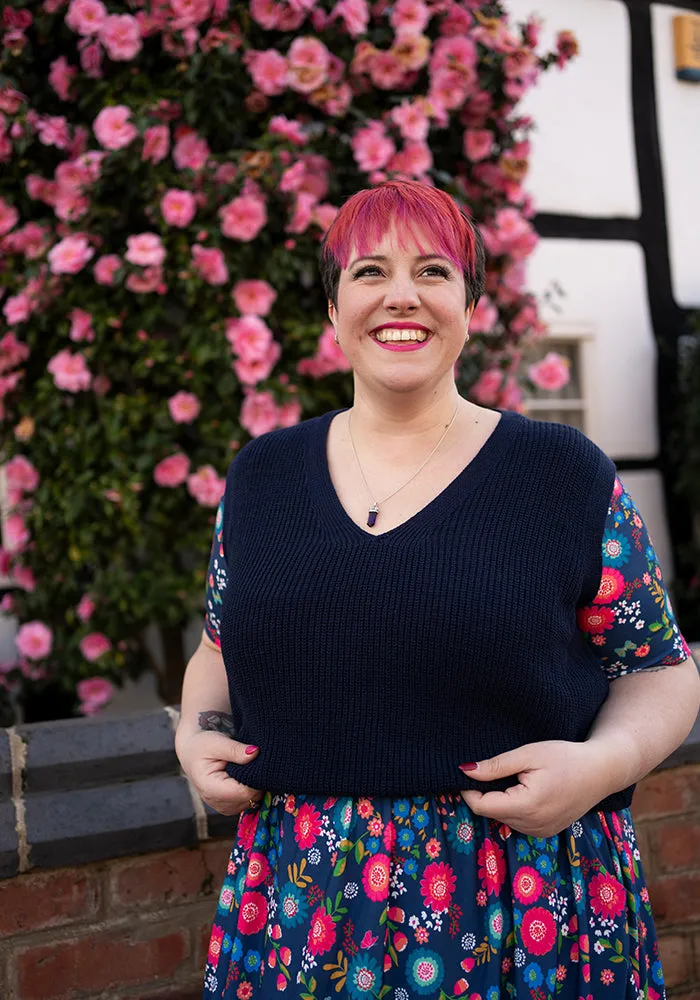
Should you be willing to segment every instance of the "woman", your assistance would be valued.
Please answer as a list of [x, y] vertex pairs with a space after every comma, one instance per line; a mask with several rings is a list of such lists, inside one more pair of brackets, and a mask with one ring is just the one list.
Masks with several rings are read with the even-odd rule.
[[232, 463], [217, 520], [210, 567], [205, 633], [185, 675], [177, 748], [183, 767], [207, 802], [223, 813], [241, 816], [214, 923], [205, 978], [204, 997], [268, 998], [285, 989], [308, 1000], [330, 997], [543, 998], [656, 998], [664, 995], [658, 948], [628, 805], [634, 783], [668, 755], [690, 731], [700, 700], [697, 671], [678, 630], [644, 525], [608, 458], [576, 430], [474, 405], [459, 396], [453, 375], [484, 280], [480, 235], [447, 195], [417, 182], [389, 182], [354, 196], [342, 207], [323, 244], [322, 274], [336, 336], [354, 371], [354, 406], [254, 440]]

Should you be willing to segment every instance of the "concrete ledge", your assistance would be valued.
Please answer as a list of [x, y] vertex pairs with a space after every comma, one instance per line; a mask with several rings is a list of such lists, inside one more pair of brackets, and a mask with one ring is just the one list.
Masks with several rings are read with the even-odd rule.
[[[168, 708], [122, 716], [67, 720], [23, 726], [13, 730], [0, 730], [0, 879], [33, 869], [61, 867], [194, 845], [214, 837], [234, 837], [236, 818], [219, 815], [202, 803], [192, 785], [181, 772], [174, 750], [173, 711]], [[666, 768], [700, 762], [700, 717], [688, 739], [659, 767]]]

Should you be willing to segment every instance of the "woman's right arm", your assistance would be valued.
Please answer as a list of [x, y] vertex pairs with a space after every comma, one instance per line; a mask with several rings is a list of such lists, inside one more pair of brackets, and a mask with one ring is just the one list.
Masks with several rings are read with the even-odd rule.
[[221, 652], [204, 631], [200, 644], [188, 663], [183, 682], [180, 719], [175, 736], [175, 748], [182, 767], [197, 789], [203, 800], [218, 812], [227, 815], [237, 814], [250, 805], [250, 800], [260, 800], [262, 792], [243, 785], [228, 775], [225, 769], [228, 762], [244, 764], [254, 760], [259, 750], [253, 749], [232, 738], [234, 733], [225, 668]]

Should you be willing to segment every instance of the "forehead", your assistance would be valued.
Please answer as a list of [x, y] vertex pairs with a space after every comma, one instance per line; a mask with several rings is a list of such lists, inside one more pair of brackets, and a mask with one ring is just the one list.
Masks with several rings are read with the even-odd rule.
[[377, 256], [397, 258], [408, 257], [414, 259], [418, 257], [445, 257], [444, 248], [424, 229], [418, 226], [401, 226], [392, 221], [385, 231], [373, 240], [351, 240], [349, 258], [346, 270], [354, 264], [358, 259]]

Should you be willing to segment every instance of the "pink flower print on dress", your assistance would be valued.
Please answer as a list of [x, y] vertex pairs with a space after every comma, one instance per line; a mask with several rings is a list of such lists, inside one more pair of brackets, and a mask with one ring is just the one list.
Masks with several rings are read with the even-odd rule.
[[297, 844], [301, 850], [305, 850], [314, 844], [321, 830], [321, 819], [319, 811], [309, 803], [304, 803], [300, 808], [294, 823], [295, 837]]
[[266, 897], [259, 891], [248, 891], [243, 893], [239, 909], [238, 931], [242, 934], [253, 934], [263, 929], [267, 921], [268, 908]]
[[324, 954], [334, 945], [336, 934], [336, 926], [331, 915], [326, 910], [325, 906], [320, 905], [313, 914], [307, 940], [307, 947], [310, 953], [315, 956]]
[[221, 953], [221, 948], [224, 935], [224, 929], [218, 925], [214, 925], [211, 933], [207, 958], [207, 963], [216, 967]]
[[425, 905], [437, 913], [447, 910], [450, 905], [456, 884], [456, 877], [451, 866], [443, 862], [433, 862], [426, 867], [421, 878], [420, 887]]
[[518, 901], [524, 904], [530, 904], [538, 899], [542, 893], [543, 885], [543, 881], [536, 869], [529, 866], [523, 866], [518, 869], [513, 878], [513, 891]]
[[53, 274], [76, 274], [83, 268], [94, 255], [94, 251], [90, 246], [86, 237], [82, 235], [74, 235], [65, 238], [55, 245], [48, 253], [49, 268]]
[[550, 951], [555, 946], [557, 935], [557, 925], [552, 913], [542, 907], [535, 907], [526, 911], [523, 915], [521, 926], [521, 931], [523, 946], [526, 951], [538, 956], [543, 955]]
[[190, 191], [172, 188], [168, 190], [161, 200], [160, 205], [163, 218], [168, 225], [184, 228], [192, 222], [196, 212], [196, 200]]
[[270, 866], [265, 855], [257, 852], [252, 852], [249, 857], [246, 875], [246, 887], [255, 887], [264, 882], [270, 873]]
[[369, 899], [376, 901], [383, 901], [387, 899], [389, 890], [390, 870], [390, 858], [385, 854], [379, 853], [369, 857], [363, 868], [362, 879], [365, 892]]
[[479, 877], [488, 894], [499, 895], [505, 878], [505, 864], [503, 851], [497, 844], [487, 837], [478, 852]]
[[32, 660], [38, 660], [46, 658], [50, 653], [52, 648], [53, 634], [51, 629], [44, 623], [40, 621], [31, 621], [20, 626], [15, 639], [15, 645], [22, 656]]
[[601, 579], [598, 591], [594, 599], [594, 604], [605, 604], [610, 603], [618, 599], [624, 591], [626, 584], [625, 578], [619, 570], [609, 566], [603, 566]]
[[100, 111], [93, 123], [93, 130], [99, 142], [105, 149], [118, 150], [127, 147], [138, 136], [138, 130], [129, 120], [131, 116], [131, 110], [122, 104], [117, 106], [107, 107]]
[[609, 918], [620, 916], [626, 907], [626, 889], [618, 880], [608, 873], [602, 872], [591, 879], [588, 888], [591, 907], [595, 913], [602, 917]]
[[182, 453], [176, 453], [162, 460], [155, 466], [153, 474], [154, 479], [157, 484], [162, 487], [174, 488], [185, 482], [189, 473], [190, 465], [190, 461], [188, 457]]

